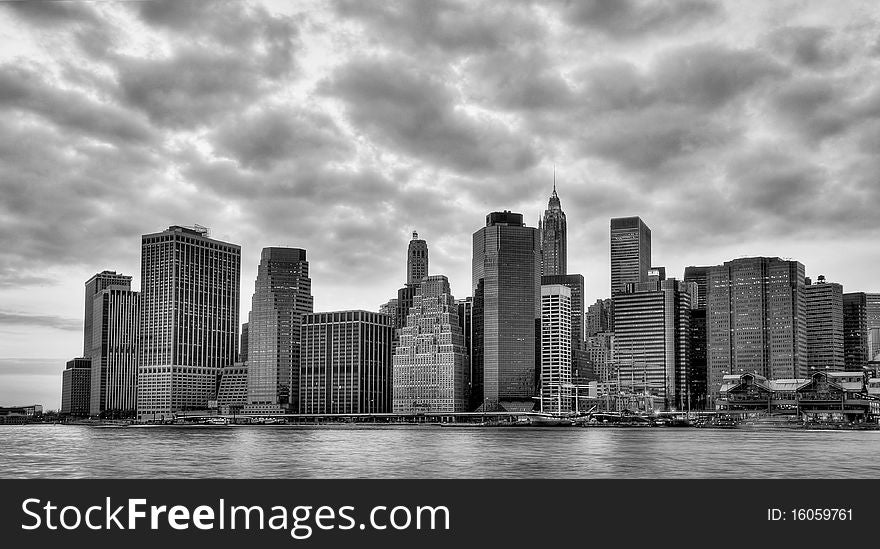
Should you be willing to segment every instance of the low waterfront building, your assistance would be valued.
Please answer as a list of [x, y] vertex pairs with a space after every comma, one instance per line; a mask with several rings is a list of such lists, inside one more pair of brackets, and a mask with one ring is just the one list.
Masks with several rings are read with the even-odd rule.
[[731, 413], [739, 413], [744, 416], [760, 414], [801, 417], [809, 421], [848, 422], [858, 422], [875, 421], [880, 415], [880, 396], [871, 391], [872, 376], [866, 371], [816, 371], [808, 378], [797, 378], [769, 380], [758, 374], [751, 373], [724, 376], [720, 390], [720, 396], [716, 403], [716, 410]]
[[248, 404], [248, 363], [237, 362], [233, 365], [222, 368], [221, 371], [217, 396], [217, 405], [219, 413], [238, 413]]
[[68, 361], [62, 376], [62, 395], [61, 414], [79, 417], [88, 417], [90, 412], [91, 390], [91, 379], [92, 367], [90, 358], [80, 357]]

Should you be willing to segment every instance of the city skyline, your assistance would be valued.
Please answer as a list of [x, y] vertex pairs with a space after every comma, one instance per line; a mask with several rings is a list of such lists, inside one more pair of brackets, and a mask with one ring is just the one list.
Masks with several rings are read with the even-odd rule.
[[[316, 311], [374, 309], [394, 296], [407, 275], [401, 257], [414, 230], [431, 246], [431, 274], [446, 274], [456, 298], [469, 297], [471, 235], [489, 211], [520, 211], [531, 226], [546, 206], [554, 166], [568, 222], [568, 272], [585, 275], [585, 304], [609, 297], [608, 218], [638, 215], [653, 229], [652, 261], [678, 279], [688, 265], [718, 265], [742, 256], [789, 257], [805, 265], [807, 276], [841, 282], [844, 292], [876, 292], [880, 253], [870, 205], [876, 204], [878, 103], [876, 7], [869, 3], [781, 5], [688, 3], [683, 5], [620, 2], [614, 10], [598, 2], [567, 9], [563, 4], [465, 7], [455, 3], [392, 6], [355, 3], [220, 5], [203, 13], [199, 4], [176, 6], [155, 2], [140, 6], [43, 3], [0, 7], [0, 31], [12, 47], [0, 54], [0, 107], [10, 120], [0, 132], [2, 203], [0, 229], [0, 404], [60, 403], [59, 370], [77, 351], [82, 333], [82, 282], [103, 269], [133, 275], [132, 288], [140, 288], [138, 237], [172, 224], [211, 226], [213, 238], [242, 245], [240, 320], [246, 319], [261, 248], [280, 244], [309, 250]], [[194, 75], [186, 84], [172, 79], [175, 70]], [[169, 95], [161, 96], [155, 83], [168, 83]], [[232, 54], [213, 47], [227, 41]]]

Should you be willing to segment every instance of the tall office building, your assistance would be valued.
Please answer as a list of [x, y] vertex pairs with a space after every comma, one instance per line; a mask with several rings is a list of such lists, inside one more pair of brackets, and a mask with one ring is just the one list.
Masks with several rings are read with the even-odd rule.
[[84, 417], [89, 415], [90, 409], [91, 373], [91, 362], [89, 358], [81, 357], [68, 361], [62, 375], [62, 393], [61, 414], [77, 417]]
[[867, 365], [868, 361], [873, 360], [880, 352], [880, 294], [872, 293], [857, 292], [843, 294], [844, 312], [844, 346], [845, 364], [847, 370], [859, 369]]
[[708, 275], [707, 321], [708, 339], [708, 393], [711, 398], [717, 398], [723, 376], [729, 374], [756, 373], [769, 379], [804, 378], [809, 375], [806, 334], [804, 266], [800, 262], [764, 257], [738, 259], [710, 268]]
[[571, 343], [570, 347], [571, 353], [571, 367], [573, 371], [582, 371], [587, 361], [587, 356], [584, 341], [584, 276], [579, 274], [568, 274], [566, 275], [546, 275], [541, 277], [542, 287], [546, 285], [563, 285], [570, 289], [570, 302], [571, 318], [570, 323]]
[[617, 382], [617, 369], [614, 360], [615, 339], [614, 333], [608, 332], [601, 332], [588, 337], [586, 341], [586, 347], [587, 357], [597, 381], [601, 383]]
[[414, 231], [412, 235], [412, 239], [408, 245], [407, 256], [407, 284], [418, 284], [424, 277], [428, 276], [428, 247], [426, 241], [419, 238], [418, 233]]
[[807, 335], [807, 358], [810, 371], [845, 371], [843, 289], [839, 283], [827, 283], [824, 276], [819, 276], [816, 284], [806, 283], [805, 288], [805, 312]]
[[166, 419], [178, 411], [203, 409], [216, 397], [217, 380], [222, 368], [235, 363], [238, 349], [240, 263], [240, 246], [208, 238], [207, 228], [171, 226], [167, 230], [142, 236], [140, 353], [138, 373], [138, 416], [142, 419]]
[[455, 301], [457, 309], [459, 324], [462, 332], [469, 365], [468, 378], [468, 395], [469, 397], [468, 410], [472, 408], [473, 403], [472, 398], [474, 375], [473, 362], [473, 333], [474, 329], [473, 312], [473, 297], [457, 299]]
[[474, 290], [474, 345], [475, 375], [482, 375], [482, 387], [476, 387], [481, 408], [485, 410], [505, 409], [512, 411], [531, 409], [534, 405], [532, 397], [536, 396], [536, 365], [540, 351], [540, 341], [537, 337], [540, 323], [540, 241], [537, 229], [525, 226], [521, 214], [504, 211], [487, 214], [486, 226], [475, 232], [473, 238], [472, 286]]
[[94, 296], [103, 290], [111, 287], [131, 290], [131, 276], [119, 274], [114, 271], [105, 270], [100, 273], [94, 274], [85, 284], [84, 322], [83, 341], [83, 356], [88, 357], [92, 349], [93, 327], [93, 302]]
[[313, 312], [313, 301], [306, 251], [298, 248], [268, 247], [262, 250], [258, 268], [248, 325], [248, 412], [267, 412], [298, 411], [298, 385], [301, 319], [302, 315]]
[[684, 272], [684, 282], [696, 284], [697, 288], [697, 301], [691, 313], [690, 360], [691, 398], [692, 409], [705, 409], [707, 398], [708, 343], [706, 308], [708, 287], [707, 283], [710, 266], [688, 266]]
[[393, 413], [410, 414], [421, 412], [466, 412], [468, 404], [468, 387], [470, 367], [464, 337], [458, 316], [458, 307], [451, 292], [448, 280], [443, 274], [423, 278], [401, 333], [393, 358]]
[[540, 388], [541, 409], [545, 412], [560, 413], [568, 413], [571, 409], [572, 358], [571, 313], [571, 288], [561, 284], [542, 284], [541, 289], [542, 314], [541, 319], [541, 365]]
[[671, 278], [663, 281], [627, 284], [623, 292], [614, 297], [614, 338], [615, 360], [618, 366], [619, 384], [622, 391], [637, 394], [651, 394], [662, 399], [666, 408], [686, 409], [691, 406], [690, 354], [690, 316], [692, 305], [696, 298], [696, 285]]
[[880, 352], [880, 293], [866, 293], [866, 316], [867, 338], [868, 352], [870, 356], [870, 360], [876, 360]]
[[546, 276], [567, 274], [567, 231], [566, 216], [561, 207], [561, 203], [556, 191], [555, 171], [554, 178], [553, 190], [539, 227], [541, 239], [542, 275]]
[[651, 231], [639, 217], [611, 218], [610, 228], [611, 298], [623, 292], [627, 283], [638, 283], [647, 281], [648, 272], [651, 267]]
[[238, 361], [243, 363], [248, 361], [248, 350], [249, 328], [249, 324], [246, 322], [241, 325], [240, 341], [239, 352], [239, 357]]
[[92, 330], [91, 346], [87, 355], [91, 360], [90, 415], [107, 415], [114, 418], [135, 417], [137, 406], [138, 366], [138, 353], [140, 322], [140, 294], [131, 290], [125, 285], [110, 285], [93, 296], [91, 320]]
[[300, 411], [305, 414], [391, 413], [392, 409], [392, 324], [389, 315], [365, 311], [338, 311], [302, 315], [300, 373]]

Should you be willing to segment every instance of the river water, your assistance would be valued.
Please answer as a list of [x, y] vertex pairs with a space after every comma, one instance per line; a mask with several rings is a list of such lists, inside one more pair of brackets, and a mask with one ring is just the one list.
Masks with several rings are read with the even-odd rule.
[[189, 427], [97, 428], [88, 426], [28, 425], [0, 427], [0, 478], [506, 478], [875, 478], [880, 460], [880, 432], [825, 431], [763, 431], [659, 428], [408, 427], [340, 427], [334, 428], [256, 427]]

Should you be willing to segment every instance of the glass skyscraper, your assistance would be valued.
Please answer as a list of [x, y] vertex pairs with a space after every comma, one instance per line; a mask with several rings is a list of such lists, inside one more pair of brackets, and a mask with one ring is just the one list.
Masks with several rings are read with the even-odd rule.
[[540, 240], [537, 228], [524, 226], [522, 214], [506, 211], [487, 214], [486, 226], [475, 232], [473, 238], [472, 286], [474, 290], [474, 344], [475, 375], [482, 375], [482, 387], [477, 387], [477, 397], [483, 410], [507, 409], [512, 411], [530, 409], [534, 404], [533, 398], [536, 394], [536, 364], [540, 351], [540, 341], [537, 336], [540, 323]]
[[313, 301], [306, 250], [297, 248], [267, 247], [262, 250], [248, 322], [248, 402], [247, 411], [258, 412], [298, 411], [298, 386], [301, 320], [302, 315], [313, 312]]

